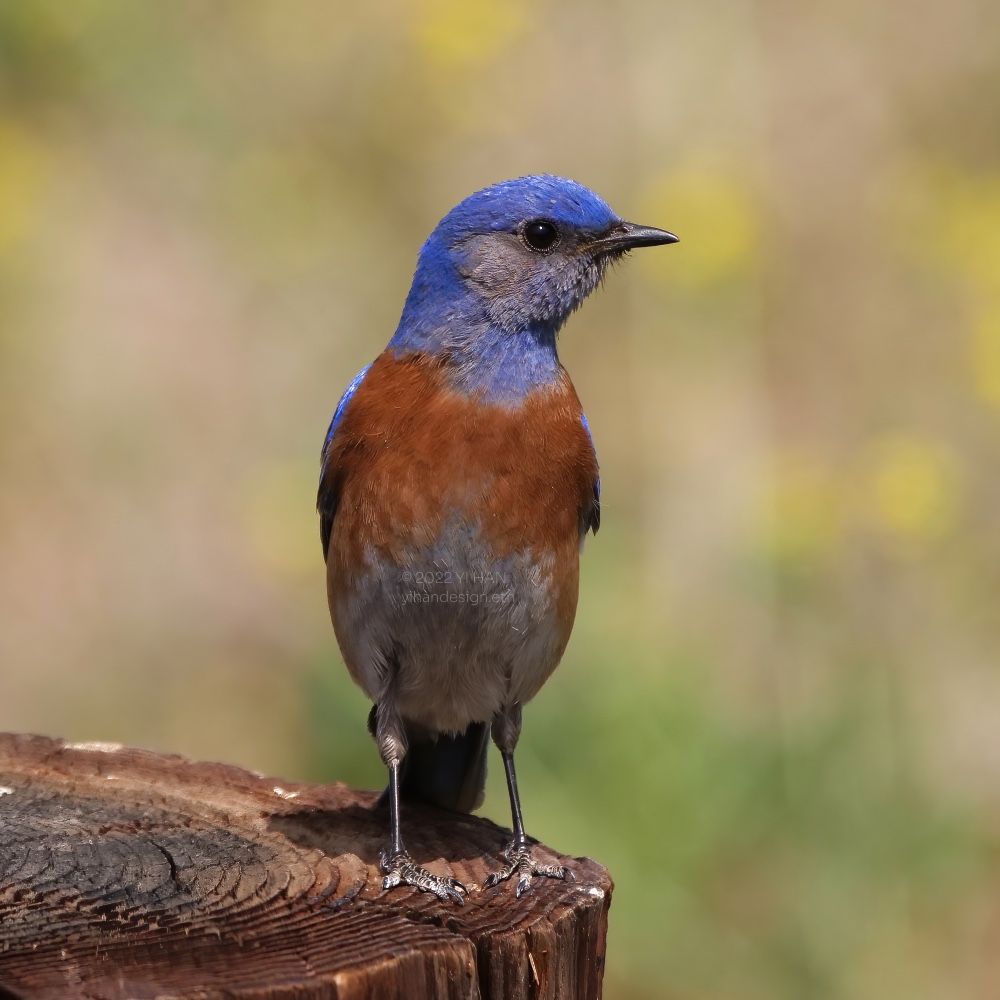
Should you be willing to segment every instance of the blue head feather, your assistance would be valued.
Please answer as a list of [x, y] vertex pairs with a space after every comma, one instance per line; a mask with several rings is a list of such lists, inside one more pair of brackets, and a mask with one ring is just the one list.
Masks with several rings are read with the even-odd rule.
[[[568, 316], [596, 286], [613, 255], [589, 252], [591, 241], [622, 222], [604, 200], [577, 182], [547, 174], [502, 182], [470, 195], [443, 218], [421, 249], [414, 279], [396, 332], [388, 346], [399, 355], [415, 351], [449, 357], [453, 386], [496, 402], [515, 403], [529, 391], [554, 380], [560, 371], [555, 335]], [[554, 223], [560, 238], [550, 252], [534, 252], [522, 237], [525, 224], [540, 219]]]
[[442, 219], [427, 242], [437, 239], [452, 244], [472, 235], [493, 232], [515, 232], [523, 221], [538, 218], [547, 218], [570, 227], [597, 233], [620, 221], [607, 203], [594, 192], [575, 181], [552, 175], [534, 175], [501, 182], [474, 193], [461, 202]]

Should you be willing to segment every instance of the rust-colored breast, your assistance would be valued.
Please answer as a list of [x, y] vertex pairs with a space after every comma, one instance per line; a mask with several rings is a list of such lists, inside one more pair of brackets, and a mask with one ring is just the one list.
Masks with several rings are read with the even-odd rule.
[[598, 471], [593, 445], [582, 423], [582, 408], [568, 376], [527, 396], [522, 405], [512, 408], [490, 405], [450, 389], [443, 362], [418, 353], [399, 357], [387, 351], [376, 360], [353, 396], [329, 447], [321, 493], [334, 513], [329, 557], [345, 568], [361, 568], [367, 548], [401, 562], [415, 547], [432, 546], [439, 537], [445, 519], [457, 513], [479, 527], [479, 537], [488, 543], [498, 558], [529, 549], [539, 554], [578, 551], [582, 524], [592, 502]]

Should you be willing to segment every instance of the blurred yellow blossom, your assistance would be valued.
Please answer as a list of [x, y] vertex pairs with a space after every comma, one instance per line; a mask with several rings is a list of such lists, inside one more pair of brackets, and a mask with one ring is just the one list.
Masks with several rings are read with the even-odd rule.
[[45, 182], [48, 164], [48, 158], [42, 145], [16, 123], [8, 120], [0, 120], [0, 254], [18, 243], [30, 230]]
[[919, 255], [956, 273], [976, 288], [993, 292], [1000, 291], [1000, 172], [973, 172], [949, 166], [929, 168], [910, 168], [900, 179], [897, 196], [901, 213], [898, 225], [905, 231], [906, 241]]
[[640, 202], [641, 221], [665, 227], [676, 233], [683, 240], [679, 253], [640, 255], [640, 265], [653, 280], [698, 292], [749, 273], [758, 257], [759, 223], [757, 209], [751, 194], [739, 179], [717, 170], [686, 168], [657, 177], [647, 188]]
[[977, 392], [984, 400], [1000, 409], [1000, 298], [981, 312], [975, 327], [971, 354], [972, 372]]
[[944, 249], [978, 287], [1000, 290], [1000, 174], [964, 175], [956, 173], [945, 192], [944, 213], [941, 223], [945, 237]]
[[415, 25], [415, 38], [420, 53], [431, 66], [447, 71], [460, 71], [496, 57], [519, 33], [526, 23], [525, 4], [519, 0], [482, 0], [472, 3], [455, 0], [427, 0], [419, 10]]
[[877, 441], [871, 448], [868, 482], [868, 495], [874, 520], [882, 527], [897, 537], [914, 541], [929, 540], [943, 535], [953, 526], [956, 516], [959, 494], [956, 458], [951, 450], [941, 443], [905, 434], [890, 434]]

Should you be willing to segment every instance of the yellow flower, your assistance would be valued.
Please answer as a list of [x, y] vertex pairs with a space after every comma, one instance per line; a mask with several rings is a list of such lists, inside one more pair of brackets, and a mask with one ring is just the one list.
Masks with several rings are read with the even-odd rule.
[[415, 25], [415, 37], [419, 51], [429, 64], [438, 69], [448, 71], [459, 71], [497, 57], [520, 32], [526, 21], [524, 3], [516, 0], [429, 0], [420, 12]]
[[645, 254], [640, 259], [640, 265], [653, 280], [698, 292], [750, 273], [759, 254], [759, 224], [756, 206], [747, 187], [736, 178], [715, 170], [689, 168], [661, 176], [650, 184], [641, 201], [639, 221], [668, 228], [682, 238], [678, 251], [670, 254]]
[[48, 160], [45, 149], [15, 122], [0, 120], [0, 254], [17, 245], [31, 230], [47, 174]]
[[912, 541], [930, 540], [946, 533], [954, 524], [958, 502], [957, 462], [952, 452], [944, 445], [914, 436], [895, 434], [882, 438], [872, 449], [869, 482], [869, 495], [872, 513], [877, 524], [895, 536]]
[[983, 311], [975, 326], [971, 353], [972, 373], [976, 390], [979, 396], [1000, 409], [1000, 300]]

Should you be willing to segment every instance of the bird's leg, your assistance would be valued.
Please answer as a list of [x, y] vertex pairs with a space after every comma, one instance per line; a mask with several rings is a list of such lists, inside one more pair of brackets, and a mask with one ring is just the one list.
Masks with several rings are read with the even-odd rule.
[[533, 876], [542, 876], [575, 881], [575, 876], [568, 867], [560, 865], [543, 865], [534, 858], [525, 832], [518, 790], [513, 754], [520, 732], [522, 707], [518, 704], [506, 709], [494, 722], [492, 729], [493, 737], [502, 755], [512, 813], [513, 838], [504, 849], [505, 863], [499, 871], [490, 874], [483, 885], [489, 887], [511, 878], [516, 874], [518, 878], [516, 896], [520, 897], [529, 890]]
[[460, 904], [464, 904], [463, 893], [467, 891], [464, 885], [456, 879], [434, 875], [414, 863], [404, 847], [401, 834], [399, 782], [400, 778], [400, 767], [406, 748], [405, 733], [399, 716], [387, 702], [381, 700], [376, 711], [376, 739], [383, 759], [389, 771], [390, 847], [380, 852], [380, 866], [384, 876], [382, 884], [383, 891], [402, 885], [407, 885], [433, 893], [441, 899], [451, 899]]

